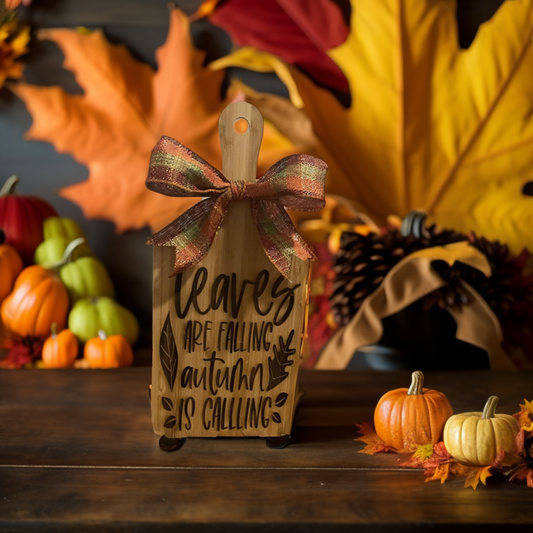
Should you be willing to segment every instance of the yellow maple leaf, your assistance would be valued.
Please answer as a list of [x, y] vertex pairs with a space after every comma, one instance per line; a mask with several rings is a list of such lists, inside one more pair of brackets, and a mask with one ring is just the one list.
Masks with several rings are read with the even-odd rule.
[[518, 420], [522, 429], [525, 431], [529, 432], [533, 431], [533, 400], [531, 403], [524, 398], [524, 404], [519, 404], [521, 410], [518, 414]]
[[[170, 30], [165, 43], [156, 52], [158, 71], [134, 59], [123, 45], [110, 44], [100, 29], [92, 32], [64, 29], [42, 30], [39, 38], [53, 40], [65, 54], [64, 66], [75, 74], [78, 83], [84, 91], [84, 95], [72, 95], [57, 87], [42, 87], [23, 84], [11, 85], [12, 90], [25, 102], [34, 121], [26, 138], [51, 142], [59, 153], [69, 153], [89, 169], [89, 180], [61, 189], [60, 195], [80, 205], [86, 217], [113, 220], [119, 232], [149, 225], [156, 231], [171, 221], [199, 199], [171, 198], [146, 190], [145, 183], [151, 150], [162, 135], [174, 137], [216, 167], [221, 169], [221, 152], [218, 131], [218, 120], [222, 111], [239, 93], [233, 85], [222, 98], [221, 88], [225, 73], [212, 71], [204, 67], [205, 53], [193, 47], [188, 18], [177, 8], [171, 12]], [[259, 171], [263, 172], [278, 159], [293, 152], [291, 142], [267, 124], [259, 159]]]
[[533, 399], [531, 402], [525, 399], [524, 400], [524, 404], [519, 404], [521, 408], [525, 409], [526, 410], [530, 413], [533, 414]]
[[433, 456], [434, 451], [433, 450], [433, 444], [429, 443], [431, 444], [419, 445], [418, 445], [416, 450], [413, 455], [413, 458], [419, 459], [421, 461], [425, 461], [429, 459]]
[[[315, 134], [323, 145], [322, 157], [332, 165], [326, 191], [347, 196], [363, 204], [369, 214], [382, 221], [390, 214], [404, 216], [413, 209], [423, 209], [439, 224], [466, 232], [471, 230], [490, 239], [499, 239], [517, 253], [526, 245], [533, 250], [533, 199], [523, 193], [524, 185], [533, 180], [533, 76], [533, 2], [529, 0], [506, 0], [491, 20], [480, 27], [473, 43], [467, 50], [460, 50], [457, 36], [456, 5], [455, 1], [403, 0], [351, 0], [352, 12], [349, 39], [328, 53], [349, 80], [353, 104], [345, 109], [328, 90], [316, 86], [309, 78], [295, 68], [291, 70], [298, 93], [313, 124]], [[246, 66], [252, 66], [251, 52], [246, 50]], [[266, 61], [263, 52], [259, 60], [263, 69]]]
[[449, 462], [444, 464], [440, 465], [435, 469], [435, 471], [431, 477], [426, 478], [425, 482], [433, 481], [435, 480], [439, 480], [443, 485], [448, 478], [450, 473], [450, 466]]

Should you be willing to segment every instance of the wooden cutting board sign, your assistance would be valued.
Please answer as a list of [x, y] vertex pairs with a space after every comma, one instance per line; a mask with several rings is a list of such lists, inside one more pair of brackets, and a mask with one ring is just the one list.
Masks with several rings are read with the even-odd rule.
[[[305, 326], [308, 296], [309, 261], [293, 258], [288, 282], [269, 260], [263, 249], [253, 220], [249, 201], [232, 202], [207, 256], [196, 265], [172, 277], [176, 249], [171, 246], [154, 246], [152, 420], [155, 433], [164, 436], [163, 441], [193, 437], [245, 436], [274, 437], [290, 435], [298, 398], [297, 377]], [[226, 107], [220, 118], [219, 129], [223, 158], [222, 172], [229, 181], [255, 181], [258, 155], [263, 131], [263, 120], [259, 111], [250, 104], [239, 102]]]

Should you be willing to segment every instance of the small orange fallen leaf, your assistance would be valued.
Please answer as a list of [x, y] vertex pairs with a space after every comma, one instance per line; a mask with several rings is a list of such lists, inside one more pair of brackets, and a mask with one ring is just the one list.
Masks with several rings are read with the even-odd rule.
[[365, 447], [357, 452], [370, 455], [374, 455], [377, 453], [381, 453], [390, 451], [395, 452], [394, 448], [384, 443], [375, 432], [373, 428], [367, 423], [365, 422], [361, 424], [356, 424], [362, 436], [354, 440], [366, 443]]

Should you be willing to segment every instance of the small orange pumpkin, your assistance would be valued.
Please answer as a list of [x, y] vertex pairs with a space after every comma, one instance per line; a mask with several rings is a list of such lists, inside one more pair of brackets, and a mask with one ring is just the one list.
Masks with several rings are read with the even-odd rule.
[[11, 291], [16, 278], [22, 270], [23, 266], [22, 259], [16, 250], [10, 245], [5, 243], [5, 235], [2, 229], [0, 229], [0, 303]]
[[24, 269], [17, 278], [12, 292], [2, 303], [0, 314], [5, 327], [17, 335], [24, 337], [47, 337], [54, 321], [59, 329], [64, 329], [66, 322], [69, 303], [69, 297], [66, 289], [55, 272], [37, 265], [33, 265]]
[[433, 390], [423, 388], [424, 375], [419, 370], [412, 373], [412, 382], [409, 389], [405, 388], [396, 389], [388, 392], [379, 400], [374, 413], [374, 422], [377, 435], [388, 445], [403, 451], [413, 451], [418, 445], [435, 444], [441, 439], [444, 426], [449, 417], [453, 415], [453, 410], [447, 398], [443, 393]]
[[79, 345], [76, 337], [69, 329], [64, 329], [58, 335], [55, 322], [51, 327], [51, 335], [44, 343], [42, 351], [42, 359], [45, 368], [63, 368], [73, 366], [78, 354]]
[[107, 337], [101, 329], [97, 336], [87, 341], [84, 348], [84, 358], [88, 361], [90, 368], [113, 368], [126, 366], [130, 366], [133, 362], [133, 353], [130, 345], [127, 339], [122, 335], [117, 334]]

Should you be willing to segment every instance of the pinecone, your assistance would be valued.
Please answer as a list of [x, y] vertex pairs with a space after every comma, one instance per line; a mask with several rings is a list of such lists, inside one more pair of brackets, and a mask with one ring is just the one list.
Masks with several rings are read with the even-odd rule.
[[[466, 240], [466, 236], [451, 230], [442, 230], [433, 225], [428, 228], [422, 226], [426, 216], [418, 214], [413, 220], [413, 215], [406, 216], [407, 226], [402, 226], [402, 231], [395, 228], [386, 228], [384, 234], [378, 235], [373, 233], [366, 236], [351, 232], [342, 234], [340, 249], [335, 258], [333, 269], [335, 273], [335, 278], [332, 295], [330, 299], [335, 320], [340, 325], [346, 325], [356, 313], [362, 303], [379, 285], [391, 268], [406, 256], [420, 249]], [[450, 295], [443, 295], [445, 299]]]
[[336, 275], [331, 298], [332, 311], [338, 325], [346, 325], [356, 313], [362, 303], [379, 285], [390, 269], [404, 257], [420, 249], [467, 240], [487, 257], [493, 274], [489, 278], [474, 268], [457, 261], [452, 268], [445, 261], [436, 261], [431, 265], [446, 282], [445, 286], [425, 297], [423, 303], [425, 310], [437, 305], [443, 309], [460, 307], [469, 303], [469, 299], [463, 288], [461, 281], [468, 283], [480, 294], [502, 322], [515, 321], [524, 322], [526, 313], [528, 322], [533, 314], [533, 278], [523, 275], [529, 254], [525, 250], [518, 258], [511, 255], [507, 246], [495, 241], [490, 241], [483, 237], [479, 238], [474, 234], [469, 237], [452, 230], [440, 230], [434, 224], [427, 229], [422, 225], [426, 216], [413, 214], [407, 215], [401, 230], [388, 228], [383, 235], [372, 234], [365, 236], [354, 233], [343, 234], [340, 250], [335, 258], [333, 269]]

